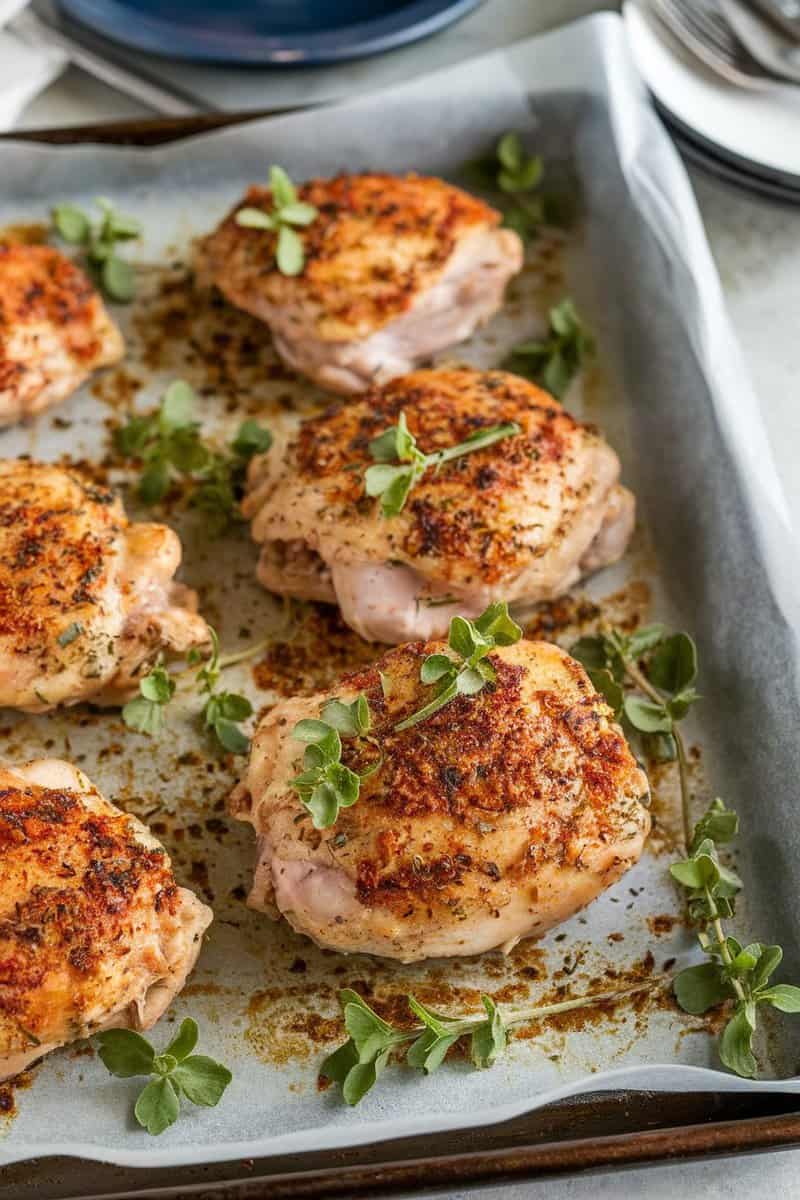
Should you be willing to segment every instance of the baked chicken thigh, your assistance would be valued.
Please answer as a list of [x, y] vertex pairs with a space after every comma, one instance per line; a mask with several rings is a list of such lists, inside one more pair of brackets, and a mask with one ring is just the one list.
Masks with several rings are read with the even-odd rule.
[[199, 954], [203, 933], [213, 918], [211, 910], [186, 889], [177, 886], [165, 851], [142, 824], [104, 799], [79, 770], [60, 760], [40, 760], [21, 767], [0, 766], [0, 1080], [17, 1074], [31, 1062], [59, 1046], [107, 1028], [125, 1027], [143, 1031], [155, 1023], [180, 991]]
[[183, 652], [208, 640], [208, 626], [196, 612], [196, 594], [172, 580], [182, 552], [177, 534], [161, 524], [130, 523], [114, 494], [74, 469], [24, 460], [0, 461], [0, 706], [34, 712], [87, 700], [102, 704], [121, 704], [137, 689], [139, 673], [163, 651]]
[[[452, 615], [476, 616], [492, 601], [540, 602], [560, 595], [585, 575], [622, 556], [634, 525], [634, 497], [618, 484], [620, 460], [596, 429], [574, 420], [548, 393], [509, 373], [466, 369], [422, 370], [400, 378], [363, 398], [305, 422], [293, 439], [252, 461], [243, 512], [252, 522], [252, 536], [262, 546], [257, 574], [264, 587], [279, 594], [339, 604], [345, 621], [366, 639], [390, 642], [444, 636]], [[383, 517], [380, 502], [365, 495], [365, 471], [374, 462], [369, 444], [402, 416], [425, 454], [446, 449], [493, 425], [515, 422], [521, 432], [443, 465], [425, 470], [397, 516]]]
[[[422, 722], [400, 731], [396, 727], [430, 699], [430, 689], [420, 684], [420, 663], [431, 653], [445, 653], [445, 643], [409, 644], [387, 652], [372, 668], [344, 678], [334, 692], [282, 701], [263, 719], [254, 737], [247, 775], [231, 797], [232, 814], [253, 824], [257, 835], [257, 866], [248, 904], [277, 918], [282, 913], [295, 930], [336, 951], [370, 953], [409, 962], [429, 957], [479, 954], [499, 946], [507, 951], [522, 938], [540, 935], [587, 904], [638, 860], [649, 830], [648, 785], [604, 699], [594, 690], [583, 668], [558, 647], [542, 642], [521, 641], [490, 653], [497, 681], [476, 695], [460, 695]], [[301, 718], [318, 719], [331, 696], [349, 703], [361, 693], [367, 698], [371, 719], [370, 738], [343, 738], [342, 763], [363, 776], [369, 766], [378, 768], [362, 779], [357, 802], [340, 810], [332, 828], [317, 829], [292, 783], [302, 768], [302, 743], [291, 735]]]
[[76, 390], [94, 369], [118, 362], [124, 355], [124, 342], [98, 295], [83, 272], [59, 251], [46, 245], [0, 244], [0, 427], [60, 403]]
[[235, 215], [244, 208], [271, 211], [274, 199], [270, 188], [252, 186], [219, 227], [201, 243], [197, 263], [199, 280], [216, 284], [229, 301], [269, 324], [277, 351], [288, 364], [334, 392], [355, 393], [410, 370], [416, 362], [466, 338], [501, 306], [506, 282], [522, 268], [523, 245], [515, 232], [499, 228], [500, 214], [480, 200], [434, 177], [363, 174], [311, 180], [298, 189], [298, 200], [317, 209], [317, 217], [297, 232], [303, 243], [305, 263], [298, 276], [283, 275], [275, 263], [276, 233], [238, 225]]

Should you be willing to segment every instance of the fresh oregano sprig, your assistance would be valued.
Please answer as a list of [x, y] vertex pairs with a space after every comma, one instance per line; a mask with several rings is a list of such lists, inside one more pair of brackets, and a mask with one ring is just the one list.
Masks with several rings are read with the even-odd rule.
[[572, 299], [567, 297], [548, 312], [548, 332], [544, 338], [525, 341], [515, 346], [503, 364], [505, 368], [540, 385], [558, 399], [562, 398], [583, 364], [595, 351], [595, 342], [579, 314]]
[[306, 744], [303, 759], [303, 771], [292, 780], [291, 785], [310, 814], [315, 828], [324, 829], [334, 825], [341, 809], [352, 806], [359, 798], [361, 781], [376, 771], [380, 765], [380, 759], [360, 775], [342, 763], [342, 738], [366, 738], [371, 727], [371, 715], [366, 697], [362, 692], [349, 705], [337, 699], [328, 700], [323, 707], [320, 719], [303, 719], [294, 726], [291, 737]]
[[369, 443], [369, 450], [376, 464], [366, 469], [365, 476], [365, 493], [371, 497], [380, 497], [382, 515], [387, 518], [395, 516], [401, 512], [412, 489], [429, 469], [439, 471], [447, 462], [488, 447], [503, 439], [521, 433], [521, 428], [515, 421], [477, 430], [462, 442], [442, 450], [428, 454], [422, 453], [408, 428], [405, 413], [401, 411], [397, 423]]
[[299, 201], [296, 188], [283, 168], [272, 165], [269, 174], [273, 205], [270, 211], [253, 207], [244, 207], [235, 214], [236, 225], [246, 228], [268, 231], [277, 234], [275, 260], [279, 271], [286, 276], [298, 276], [305, 266], [305, 253], [303, 243], [295, 227], [307, 227], [318, 217], [318, 209], [312, 205]]
[[735, 898], [743, 885], [737, 874], [721, 862], [717, 845], [730, 842], [738, 833], [738, 817], [718, 797], [693, 827], [690, 816], [690, 791], [685, 744], [678, 725], [699, 698], [694, 686], [697, 675], [697, 651], [688, 633], [667, 633], [662, 625], [653, 625], [629, 634], [609, 628], [594, 637], [581, 638], [572, 648], [572, 654], [584, 664], [596, 688], [602, 692], [616, 716], [638, 731], [657, 758], [677, 759], [686, 857], [670, 867], [670, 875], [686, 892], [689, 919], [697, 926], [699, 944], [708, 961], [679, 972], [672, 983], [676, 998], [683, 1010], [698, 1015], [729, 1000], [733, 1010], [720, 1036], [718, 1050], [722, 1063], [740, 1076], [753, 1077], [758, 1069], [752, 1046], [759, 1005], [766, 1004], [786, 1013], [800, 1012], [800, 988], [786, 984], [770, 985], [770, 978], [782, 960], [781, 947], [754, 942], [745, 945], [725, 931], [723, 921], [735, 916]]
[[506, 602], [494, 602], [473, 622], [458, 615], [450, 620], [448, 639], [450, 654], [438, 653], [426, 656], [421, 666], [420, 677], [422, 684], [434, 687], [434, 696], [428, 703], [395, 726], [396, 731], [407, 729], [425, 720], [449, 703], [458, 695], [476, 695], [488, 684], [495, 683], [496, 673], [487, 656], [497, 647], [515, 644], [522, 636], [522, 630], [510, 617]]
[[[250, 702], [244, 695], [217, 688], [222, 670], [259, 654], [268, 644], [268, 638], [237, 653], [220, 657], [218, 634], [208, 625], [211, 653], [206, 659], [199, 648], [193, 647], [187, 654], [187, 667], [178, 676], [195, 670], [194, 687], [205, 699], [200, 718], [203, 728], [211, 731], [222, 748], [230, 753], [242, 755], [248, 753], [250, 742], [239, 726], [254, 713]], [[176, 677], [168, 673], [160, 660], [139, 682], [139, 694], [122, 708], [122, 719], [128, 727], [150, 735], [161, 733], [166, 723], [166, 710], [176, 690]]]
[[87, 263], [90, 273], [107, 296], [114, 301], [125, 303], [133, 299], [135, 292], [135, 277], [133, 267], [116, 253], [117, 243], [139, 238], [142, 232], [141, 223], [136, 219], [117, 212], [109, 200], [99, 196], [95, 202], [102, 212], [102, 218], [94, 224], [81, 208], [67, 203], [57, 205], [52, 212], [53, 225], [57, 233], [64, 241], [84, 247]]
[[405, 1060], [408, 1065], [430, 1075], [441, 1066], [450, 1048], [462, 1039], [469, 1039], [471, 1063], [478, 1069], [489, 1068], [507, 1048], [510, 1032], [514, 1027], [561, 1013], [619, 1000], [625, 997], [657, 986], [659, 981], [650, 980], [634, 987], [573, 998], [516, 1012], [504, 1017], [490, 996], [481, 995], [484, 1012], [473, 1016], [454, 1016], [437, 1012], [428, 1008], [411, 995], [406, 997], [409, 1008], [421, 1023], [409, 1027], [396, 1028], [383, 1019], [352, 989], [344, 989], [339, 994], [348, 1040], [325, 1059], [320, 1068], [320, 1075], [340, 1085], [344, 1100], [350, 1105], [356, 1105], [375, 1085], [394, 1052], [407, 1045]]
[[134, 1114], [137, 1122], [153, 1135], [160, 1134], [178, 1119], [181, 1095], [195, 1105], [211, 1107], [217, 1106], [232, 1078], [230, 1070], [210, 1057], [192, 1054], [198, 1040], [198, 1026], [192, 1018], [185, 1018], [175, 1036], [161, 1053], [157, 1053], [151, 1043], [139, 1033], [126, 1029], [111, 1029], [97, 1035], [100, 1046], [99, 1056], [111, 1074], [123, 1078], [151, 1076], [135, 1103]]
[[243, 422], [228, 449], [222, 452], [211, 448], [202, 439], [199, 424], [193, 416], [198, 398], [189, 383], [177, 379], [166, 390], [158, 409], [146, 415], [134, 415], [114, 433], [114, 446], [124, 457], [140, 459], [143, 467], [138, 486], [138, 496], [148, 506], [162, 501], [173, 479], [184, 478], [192, 483], [190, 505], [203, 511], [207, 516], [209, 533], [219, 535], [233, 522], [239, 519], [239, 501], [242, 495], [247, 464], [254, 455], [268, 450], [273, 442], [270, 431], [251, 419]]

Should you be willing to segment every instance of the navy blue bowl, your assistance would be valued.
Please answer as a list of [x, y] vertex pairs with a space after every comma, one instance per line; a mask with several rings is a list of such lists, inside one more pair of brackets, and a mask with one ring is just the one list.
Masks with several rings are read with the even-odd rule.
[[230, 0], [226, 3], [207, 0], [59, 0], [66, 14], [104, 35], [127, 46], [161, 56], [219, 63], [293, 65], [332, 63], [390, 50], [434, 33], [475, 9], [482, 0]]

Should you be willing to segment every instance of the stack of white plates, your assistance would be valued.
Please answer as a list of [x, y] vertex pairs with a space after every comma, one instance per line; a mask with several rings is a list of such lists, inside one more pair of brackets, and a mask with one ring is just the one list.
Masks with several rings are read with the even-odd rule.
[[779, 200], [800, 203], [800, 85], [777, 83], [756, 91], [734, 85], [713, 74], [672, 36], [650, 9], [647, 0], [626, 0], [623, 10], [633, 55], [660, 111], [684, 157], [712, 172], [718, 177]]

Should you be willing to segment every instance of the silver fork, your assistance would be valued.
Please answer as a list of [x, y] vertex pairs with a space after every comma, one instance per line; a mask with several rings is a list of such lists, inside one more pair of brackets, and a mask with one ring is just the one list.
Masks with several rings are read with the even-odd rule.
[[730, 81], [746, 87], [761, 88], [775, 83], [775, 76], [765, 69], [741, 43], [725, 20], [714, 0], [651, 0], [653, 10], [668, 28], [697, 58], [714, 71]]

